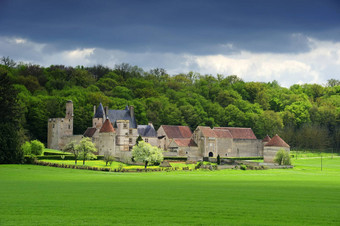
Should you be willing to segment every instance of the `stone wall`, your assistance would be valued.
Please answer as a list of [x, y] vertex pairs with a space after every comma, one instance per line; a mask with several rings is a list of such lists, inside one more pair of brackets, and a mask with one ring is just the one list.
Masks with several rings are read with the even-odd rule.
[[100, 135], [99, 136], [96, 145], [98, 150], [98, 154], [100, 155], [104, 155], [105, 152], [109, 152], [111, 154], [115, 156], [116, 148], [116, 134], [112, 132], [105, 133], [103, 132], [98, 134]]
[[152, 145], [153, 146], [160, 147], [158, 140], [158, 138], [156, 137], [142, 137], [144, 141]]
[[[221, 156], [219, 157], [228, 157], [234, 155], [232, 154], [233, 148], [232, 150], [233, 143], [233, 139], [231, 138], [218, 138], [217, 141], [217, 154]], [[214, 156], [217, 157], [217, 156], [218, 155]]]
[[263, 150], [264, 154], [263, 156], [264, 158], [264, 162], [267, 163], [274, 163], [274, 159], [276, 155], [276, 154], [278, 151], [283, 149], [284, 150], [290, 152], [290, 148], [286, 147], [282, 147], [268, 146], [264, 146], [264, 152]]
[[233, 149], [231, 155], [228, 157], [252, 157], [263, 156], [263, 147], [262, 140], [254, 139], [234, 139], [233, 142]]

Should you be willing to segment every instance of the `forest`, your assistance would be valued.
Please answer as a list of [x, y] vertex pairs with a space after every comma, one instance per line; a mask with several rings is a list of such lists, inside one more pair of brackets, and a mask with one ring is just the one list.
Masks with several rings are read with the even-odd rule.
[[47, 139], [47, 126], [48, 118], [64, 117], [66, 100], [72, 100], [74, 104], [74, 134], [81, 134], [92, 125], [93, 106], [101, 103], [111, 109], [124, 109], [126, 105], [134, 105], [137, 124], [147, 124], [150, 120], [157, 130], [160, 125], [188, 125], [193, 131], [198, 125], [214, 127], [216, 126], [251, 127], [258, 139], [262, 139], [267, 134], [271, 136], [278, 134], [293, 148], [326, 149], [340, 149], [340, 81], [336, 79], [330, 79], [327, 84], [295, 84], [288, 88], [282, 87], [277, 81], [265, 82], [246, 82], [236, 75], [204, 75], [194, 72], [169, 75], [165, 69], [157, 68], [147, 71], [139, 67], [124, 63], [116, 65], [113, 69], [102, 65], [95, 65], [91, 67], [77, 66], [53, 65], [46, 67], [32, 64], [18, 63], [7, 57], [2, 57], [0, 64], [0, 76], [8, 76], [16, 91], [18, 108], [17, 117], [21, 142], [28, 140], [37, 139], [45, 143]]

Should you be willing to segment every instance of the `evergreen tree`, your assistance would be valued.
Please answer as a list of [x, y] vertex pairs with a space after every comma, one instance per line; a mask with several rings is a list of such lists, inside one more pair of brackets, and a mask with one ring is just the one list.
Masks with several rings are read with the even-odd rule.
[[19, 121], [20, 117], [18, 105], [17, 100], [17, 92], [14, 87], [7, 73], [1, 73], [0, 76], [0, 132], [0, 164], [9, 163], [21, 163], [23, 160], [23, 153], [20, 147], [20, 138], [18, 132], [20, 129], [20, 123]]

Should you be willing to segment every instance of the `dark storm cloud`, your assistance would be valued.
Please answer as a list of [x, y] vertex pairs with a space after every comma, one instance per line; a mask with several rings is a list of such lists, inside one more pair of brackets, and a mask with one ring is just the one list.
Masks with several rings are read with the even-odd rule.
[[[220, 53], [226, 54], [241, 50], [256, 52], [299, 52], [308, 50], [307, 43], [303, 37], [314, 37], [321, 40], [340, 41], [340, 5], [335, 1], [320, 1], [304, 0], [284, 1], [280, 0], [240, 1], [204, 1], [196, 0], [186, 1], [182, 0], [166, 1], [91, 1], [87, 0], [71, 1], [41, 1], [11, 0], [9, 1], [0, 1], [0, 35], [10, 37], [20, 37], [29, 39], [35, 42], [51, 44], [59, 49], [100, 47], [98, 48], [123, 50], [130, 52], [144, 52], [148, 51], [199, 54], [203, 55]], [[222, 46], [232, 44], [232, 48], [226, 48]]]

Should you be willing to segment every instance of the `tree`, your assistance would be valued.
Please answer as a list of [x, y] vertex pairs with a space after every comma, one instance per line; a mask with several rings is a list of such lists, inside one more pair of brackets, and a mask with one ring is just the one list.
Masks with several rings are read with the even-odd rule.
[[138, 143], [139, 144], [134, 146], [132, 151], [132, 155], [135, 161], [140, 162], [144, 162], [145, 164], [145, 168], [147, 168], [148, 163], [161, 163], [159, 162], [163, 161], [163, 157], [162, 150], [158, 148], [153, 146], [150, 144], [143, 141], [141, 141]]
[[19, 107], [17, 95], [17, 92], [12, 83], [7, 73], [0, 73], [0, 136], [0, 164], [7, 163], [21, 163], [23, 160], [23, 153], [20, 147], [20, 137], [18, 132], [21, 130], [20, 124], [21, 112], [19, 111]]
[[274, 157], [274, 162], [278, 163], [280, 165], [291, 165], [291, 161], [290, 156], [288, 152], [282, 149], [280, 149], [276, 154], [275, 159]]
[[1, 59], [1, 63], [4, 65], [12, 68], [16, 66], [16, 62], [12, 59], [9, 58], [9, 56], [5, 57], [3, 56]]
[[221, 163], [221, 159], [219, 153], [217, 156], [217, 165], [220, 165]]
[[42, 154], [44, 149], [45, 148], [43, 143], [37, 140], [33, 140], [32, 142], [31, 140], [31, 152], [32, 154], [37, 156]]
[[104, 156], [104, 160], [106, 164], [106, 166], [107, 166], [109, 162], [110, 166], [115, 159], [113, 155], [109, 151], [105, 151]]
[[87, 159], [94, 159], [97, 157], [92, 153], [96, 152], [96, 148], [94, 144], [89, 137], [85, 137], [83, 138], [82, 138], [78, 145], [75, 146], [75, 149], [79, 152], [79, 156], [83, 161], [83, 165], [85, 165], [86, 158]]
[[69, 142], [64, 148], [63, 151], [65, 152], [69, 152], [73, 153], [73, 154], [75, 158], [75, 165], [77, 165], [77, 160], [79, 155], [79, 151], [80, 150], [76, 149], [76, 142], [74, 141]]
[[144, 140], [142, 138], [142, 136], [141, 138], [140, 134], [136, 140], [136, 144], [137, 146], [139, 142]]
[[23, 145], [22, 143], [21, 148], [24, 154], [26, 155], [33, 156], [37, 156], [42, 154], [45, 147], [44, 148], [44, 144], [37, 140], [30, 141], [32, 142], [26, 141]]

